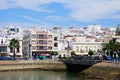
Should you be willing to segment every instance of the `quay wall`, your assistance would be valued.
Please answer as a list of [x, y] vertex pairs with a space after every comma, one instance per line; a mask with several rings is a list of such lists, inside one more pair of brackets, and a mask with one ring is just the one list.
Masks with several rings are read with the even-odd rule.
[[16, 60], [14, 61], [0, 61], [0, 69], [1, 73], [3, 71], [15, 71], [20, 70], [18, 71], [25, 70], [46, 70], [61, 71], [65, 71], [66, 69], [66, 67], [64, 63], [59, 61], [49, 60]]
[[87, 69], [79, 73], [79, 75], [84, 77], [85, 79], [90, 80], [119, 80], [120, 78], [120, 63], [113, 62], [115, 63], [111, 62], [100, 62], [102, 63], [98, 63]]
[[[64, 63], [60, 61], [48, 60], [14, 60], [16, 61], [12, 60], [14, 61], [0, 61], [0, 70], [1, 72], [8, 71], [17, 71], [32, 70], [44, 70], [59, 71], [66, 71], [67, 68], [66, 67]], [[86, 80], [118, 80], [114, 78], [120, 78], [120, 63], [103, 62], [102, 62], [100, 63], [98, 63], [83, 71], [77, 74], [81, 77], [84, 77], [85, 79]]]

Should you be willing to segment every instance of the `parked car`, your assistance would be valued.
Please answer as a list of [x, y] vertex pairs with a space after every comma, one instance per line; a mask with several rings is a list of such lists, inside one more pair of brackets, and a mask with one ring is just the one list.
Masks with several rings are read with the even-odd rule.
[[112, 60], [112, 57], [110, 56], [103, 55], [103, 60]]
[[3, 56], [5, 57], [0, 57], [0, 60], [12, 60], [14, 59], [8, 56]]

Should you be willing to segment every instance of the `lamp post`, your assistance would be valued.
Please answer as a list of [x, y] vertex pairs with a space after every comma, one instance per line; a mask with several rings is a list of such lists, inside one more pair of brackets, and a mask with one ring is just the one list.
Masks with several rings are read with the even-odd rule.
[[110, 42], [109, 44], [109, 57], [110, 55]]
[[29, 59], [32, 59], [31, 48], [31, 44], [29, 44]]
[[29, 46], [28, 44], [29, 50], [29, 58], [31, 61], [32, 57], [32, 36], [30, 31], [29, 33], [29, 39], [30, 37], [29, 42]]
[[71, 56], [70, 55], [69, 52], [70, 48], [69, 44], [70, 46], [69, 41], [66, 40], [68, 45], [67, 48], [67, 57]]

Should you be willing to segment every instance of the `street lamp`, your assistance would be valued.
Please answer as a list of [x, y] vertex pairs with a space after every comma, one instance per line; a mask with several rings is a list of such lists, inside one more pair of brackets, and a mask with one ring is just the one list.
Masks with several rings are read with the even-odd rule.
[[70, 56], [69, 52], [70, 48], [70, 44], [69, 41], [66, 40], [67, 44], [68, 44], [67, 47], [67, 56], [69, 57]]
[[109, 44], [109, 57], [110, 55], [110, 42]]
[[29, 44], [29, 59], [32, 59], [31, 48], [31, 44]]

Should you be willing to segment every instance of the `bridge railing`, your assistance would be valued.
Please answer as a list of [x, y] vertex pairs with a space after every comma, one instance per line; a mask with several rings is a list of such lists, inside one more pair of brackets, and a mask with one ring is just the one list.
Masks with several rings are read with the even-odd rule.
[[68, 59], [64, 59], [63, 61], [68, 63], [77, 64], [83, 64], [90, 65], [95, 64], [101, 62], [100, 60], [76, 60]]

